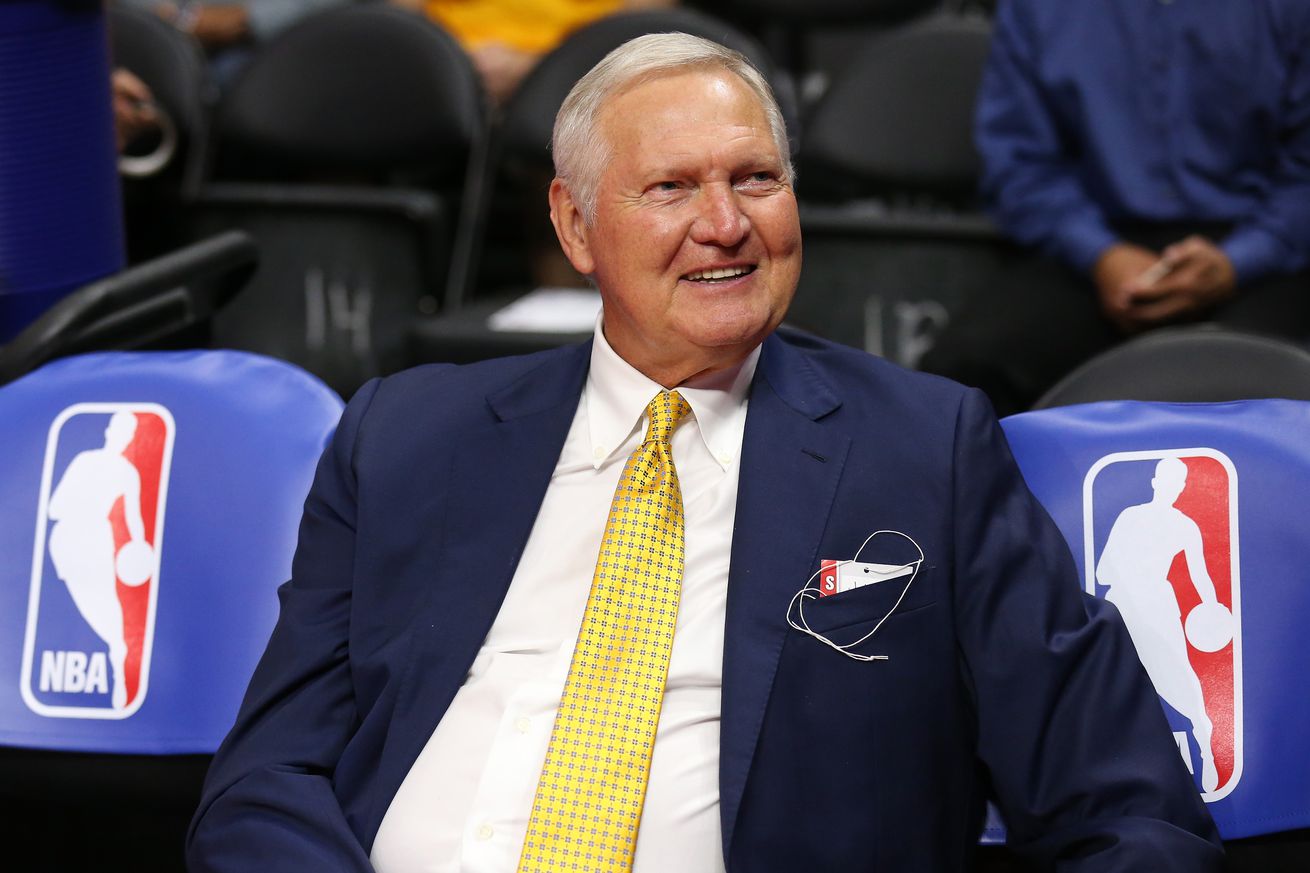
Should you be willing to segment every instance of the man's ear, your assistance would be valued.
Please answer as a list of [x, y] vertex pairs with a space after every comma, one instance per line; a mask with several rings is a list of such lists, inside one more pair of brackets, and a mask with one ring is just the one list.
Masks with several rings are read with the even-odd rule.
[[550, 217], [563, 251], [575, 270], [585, 276], [594, 272], [595, 266], [591, 251], [589, 231], [580, 205], [574, 199], [572, 193], [564, 181], [557, 177], [552, 181], [549, 191]]

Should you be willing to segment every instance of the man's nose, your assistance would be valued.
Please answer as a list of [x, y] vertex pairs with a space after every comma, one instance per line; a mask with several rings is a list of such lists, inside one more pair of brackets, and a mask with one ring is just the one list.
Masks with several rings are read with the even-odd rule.
[[695, 243], [725, 247], [731, 247], [740, 243], [750, 231], [750, 220], [741, 208], [737, 192], [729, 185], [712, 184], [701, 187], [699, 209], [691, 230], [691, 237]]

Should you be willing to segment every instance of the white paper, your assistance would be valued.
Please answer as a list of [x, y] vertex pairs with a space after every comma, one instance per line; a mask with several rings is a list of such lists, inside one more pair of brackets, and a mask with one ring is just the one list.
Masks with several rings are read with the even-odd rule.
[[913, 571], [913, 565], [894, 565], [853, 561], [837, 566], [837, 593], [864, 586], [908, 575]]
[[542, 287], [534, 290], [491, 315], [487, 324], [494, 331], [515, 332], [578, 333], [591, 331], [601, 308], [600, 293], [593, 289]]

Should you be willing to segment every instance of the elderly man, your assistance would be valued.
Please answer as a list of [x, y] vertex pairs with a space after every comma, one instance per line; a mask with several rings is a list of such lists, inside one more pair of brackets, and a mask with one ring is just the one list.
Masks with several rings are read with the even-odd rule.
[[[515, 871], [947, 871], [966, 869], [989, 789], [997, 796], [1017, 849], [1061, 871], [1203, 871], [1217, 869], [1220, 849], [1125, 631], [1111, 609], [1080, 595], [1068, 549], [1023, 484], [981, 395], [811, 338], [776, 335], [800, 271], [800, 234], [782, 121], [764, 79], [737, 54], [686, 35], [651, 35], [620, 47], [578, 83], [557, 118], [551, 215], [567, 256], [600, 287], [605, 306], [592, 343], [523, 358], [414, 370], [364, 387], [348, 408], [308, 499], [292, 579], [282, 590], [282, 615], [234, 728], [215, 760], [188, 847], [193, 871]], [[844, 575], [847, 590], [824, 597], [825, 568]]]

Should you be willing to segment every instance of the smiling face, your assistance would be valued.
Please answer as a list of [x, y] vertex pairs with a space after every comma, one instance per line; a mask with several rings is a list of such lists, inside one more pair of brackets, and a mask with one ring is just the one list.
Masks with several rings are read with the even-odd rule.
[[736, 365], [781, 322], [796, 287], [802, 259], [797, 205], [763, 109], [752, 90], [735, 74], [719, 69], [696, 69], [662, 76], [618, 92], [601, 107], [597, 125], [613, 156], [598, 183], [594, 221], [587, 223], [565, 184], [557, 179], [551, 187], [551, 214], [566, 254], [578, 271], [593, 278], [603, 295], [605, 338], [620, 356], [655, 381], [670, 388], [696, 375]]

